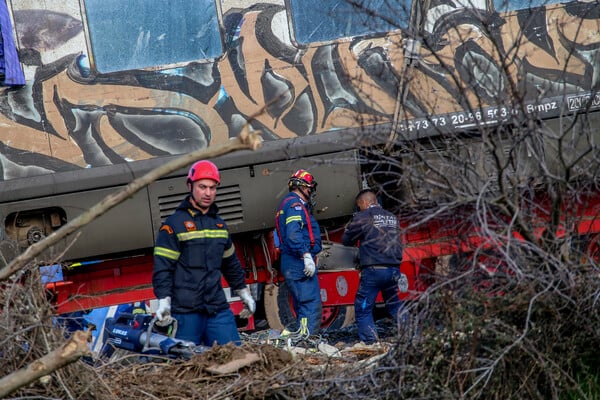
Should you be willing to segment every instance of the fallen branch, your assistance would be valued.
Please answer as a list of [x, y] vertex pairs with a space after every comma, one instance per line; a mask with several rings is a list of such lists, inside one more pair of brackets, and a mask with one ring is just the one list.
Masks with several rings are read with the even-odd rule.
[[83, 356], [91, 356], [91, 351], [88, 344], [91, 339], [91, 331], [75, 331], [69, 340], [58, 348], [28, 365], [28, 366], [0, 379], [0, 398], [4, 397], [10, 393], [54, 371], [78, 360]]
[[215, 365], [207, 367], [206, 370], [210, 373], [217, 375], [221, 375], [228, 374], [235, 372], [242, 368], [250, 365], [256, 362], [261, 361], [259, 355], [255, 353], [246, 353], [242, 359], [236, 359], [224, 364], [220, 365]]
[[246, 127], [239, 136], [224, 143], [189, 153], [175, 159], [151, 171], [139, 178], [134, 180], [121, 190], [107, 196], [87, 211], [71, 221], [39, 242], [32, 245], [0, 271], [0, 281], [5, 280], [20, 269], [29, 261], [48, 248], [105, 213], [151, 183], [164, 176], [188, 165], [200, 159], [211, 158], [235, 151], [247, 149], [255, 150], [263, 143], [259, 133], [249, 133]]

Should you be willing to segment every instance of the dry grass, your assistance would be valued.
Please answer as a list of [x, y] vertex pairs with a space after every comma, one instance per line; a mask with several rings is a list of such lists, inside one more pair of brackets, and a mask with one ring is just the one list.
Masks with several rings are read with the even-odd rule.
[[[69, 399], [337, 399], [457, 399], [591, 399], [598, 395], [597, 375], [600, 356], [600, 318], [599, 314], [600, 278], [597, 264], [592, 260], [583, 266], [581, 260], [552, 262], [527, 252], [512, 257], [519, 260], [508, 273], [483, 279], [472, 271], [468, 262], [454, 269], [455, 273], [441, 277], [420, 300], [409, 305], [410, 321], [402, 327], [383, 353], [375, 354], [372, 349], [347, 348], [342, 358], [335, 359], [313, 354], [293, 356], [285, 350], [267, 345], [247, 343], [240, 347], [218, 346], [189, 360], [174, 360], [147, 362], [132, 354], [107, 360], [81, 360], [11, 394], [12, 398]], [[64, 342], [63, 332], [53, 325], [52, 310], [35, 269], [30, 269], [15, 280], [4, 282], [0, 297], [2, 308], [0, 316], [0, 374], [4, 376], [27, 365]], [[242, 357], [247, 351], [260, 355], [260, 361], [229, 375], [215, 375], [207, 372], [206, 367]]]

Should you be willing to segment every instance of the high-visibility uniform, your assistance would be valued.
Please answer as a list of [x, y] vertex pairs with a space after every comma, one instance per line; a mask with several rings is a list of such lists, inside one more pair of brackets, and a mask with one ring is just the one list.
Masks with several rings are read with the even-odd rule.
[[317, 272], [311, 277], [307, 277], [304, 273], [304, 267], [303, 254], [310, 253], [315, 260], [322, 248], [319, 225], [312, 214], [306, 210], [306, 206], [298, 194], [291, 192], [281, 201], [276, 217], [279, 230], [281, 271], [292, 294], [294, 307], [297, 317], [297, 325], [289, 329], [297, 329], [302, 318], [307, 318], [307, 326], [311, 334], [316, 334], [320, 328], [322, 309]]
[[[244, 272], [235, 252], [235, 248], [224, 220], [219, 216], [217, 204], [212, 204], [207, 213], [203, 214], [192, 206], [188, 196], [180, 204], [173, 214], [167, 218], [159, 230], [154, 250], [154, 261], [153, 282], [154, 292], [157, 298], [171, 297], [171, 311], [180, 323], [180, 328], [186, 329], [177, 316], [192, 313], [201, 314], [204, 325], [210, 325], [210, 317], [219, 316], [219, 325], [223, 324], [224, 317], [221, 313], [230, 314], [229, 306], [220, 280], [223, 275], [233, 291], [246, 288]], [[224, 319], [233, 323], [233, 330], [229, 330], [229, 336], [233, 335], [234, 341], [240, 341], [232, 314]], [[204, 328], [194, 328], [194, 332], [202, 335]], [[218, 338], [210, 337], [208, 345], [213, 345], [211, 338], [221, 342]], [[204, 320], [208, 317], [208, 323]]]

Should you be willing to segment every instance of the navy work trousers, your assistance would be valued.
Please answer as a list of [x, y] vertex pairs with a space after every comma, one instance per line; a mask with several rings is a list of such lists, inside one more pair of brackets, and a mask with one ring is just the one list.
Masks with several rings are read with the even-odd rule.
[[378, 340], [374, 319], [373, 312], [377, 295], [380, 291], [384, 300], [387, 312], [398, 322], [398, 314], [402, 304], [398, 294], [398, 280], [400, 276], [400, 271], [398, 267], [366, 267], [361, 270], [359, 287], [355, 299], [355, 315], [358, 331], [359, 339], [367, 344], [371, 344]]
[[177, 321], [177, 327], [176, 338], [191, 341], [198, 345], [211, 346], [215, 343], [221, 345], [232, 342], [239, 346], [241, 342], [234, 316], [229, 308], [215, 314], [193, 313], [173, 313], [172, 315]]
[[297, 325], [295, 329], [299, 329], [302, 317], [307, 319], [307, 326], [310, 334], [317, 334], [320, 329], [322, 313], [322, 307], [320, 295], [320, 290], [317, 275], [316, 273], [311, 277], [304, 277], [300, 279], [286, 279], [286, 282], [292, 294], [294, 310], [297, 316]]

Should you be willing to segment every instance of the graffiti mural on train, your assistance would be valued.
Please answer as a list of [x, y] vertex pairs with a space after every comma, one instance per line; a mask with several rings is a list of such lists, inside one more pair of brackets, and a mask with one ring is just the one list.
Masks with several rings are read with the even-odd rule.
[[[32, 0], [14, 4], [12, 10], [20, 59], [25, 71], [27, 86], [1, 88], [0, 117], [0, 179], [5, 180], [48, 173], [101, 166], [177, 154], [223, 142], [237, 135], [247, 121], [268, 140], [317, 134], [351, 127], [384, 124], [397, 119], [399, 132], [419, 135], [444, 130], [462, 130], [511, 118], [519, 101], [532, 103], [524, 110], [550, 117], [559, 115], [559, 108], [568, 106], [570, 111], [600, 107], [600, 101], [587, 102], [599, 87], [600, 43], [597, 11], [583, 1], [557, 5], [534, 1], [476, 1], [468, 7], [448, 2], [398, 2], [403, 11], [391, 23], [398, 30], [345, 37], [321, 37], [315, 42], [301, 42], [302, 22], [315, 15], [297, 16], [299, 7], [286, 8], [281, 2], [222, 8], [222, 56], [165, 66], [99, 72], [94, 68], [84, 14], [78, 0], [38, 2]], [[514, 99], [516, 92], [525, 93], [525, 98]], [[85, 1], [89, 10], [95, 2]]]

